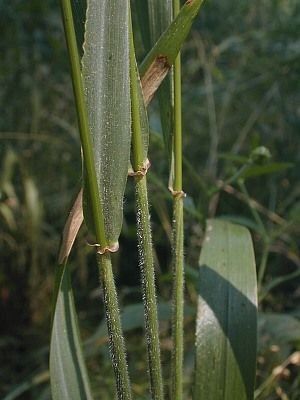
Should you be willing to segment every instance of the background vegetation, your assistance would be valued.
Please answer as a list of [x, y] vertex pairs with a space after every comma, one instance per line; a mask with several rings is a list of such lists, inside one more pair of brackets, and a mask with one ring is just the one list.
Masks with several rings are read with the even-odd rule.
[[[189, 398], [193, 355], [194, 314], [196, 303], [196, 270], [206, 217], [216, 215], [248, 226], [253, 234], [260, 282], [259, 348], [257, 370], [257, 399], [300, 399], [300, 287], [299, 229], [300, 215], [299, 157], [300, 101], [300, 3], [296, 0], [237, 0], [227, 1], [207, 0], [184, 48], [183, 63], [184, 188], [188, 195], [185, 202], [186, 214], [185, 234], [186, 290], [186, 339], [185, 378], [186, 398]], [[62, 228], [73, 197], [79, 189], [81, 171], [80, 150], [69, 70], [58, 2], [50, 0], [46, 2], [14, 0], [0, 3], [1, 26], [0, 101], [1, 107], [0, 130], [0, 262], [0, 357], [0, 397], [7, 399], [49, 399], [48, 355], [51, 300], [53, 290], [54, 270]], [[96, 268], [85, 229], [82, 229], [70, 261], [77, 306], [93, 389], [100, 399], [111, 399], [114, 382], [108, 354], [105, 324], [99, 324], [99, 312], [102, 308]], [[147, 398], [145, 347], [142, 333], [143, 319], [137, 262], [133, 185], [129, 180], [125, 203], [125, 217], [120, 252], [113, 258], [122, 305], [134, 394], [140, 398]], [[160, 310], [163, 365], [170, 361], [170, 317], [169, 302], [171, 295], [170, 245], [171, 231], [172, 198], [166, 189], [168, 165], [162, 146], [158, 114], [158, 104], [154, 102], [151, 109], [152, 130], [150, 152], [152, 167], [149, 176]], [[243, 175], [244, 183], [236, 180], [228, 181], [247, 161], [252, 150], [258, 146], [266, 146], [272, 155], [272, 160], [259, 159], [256, 165]], [[144, 51], [140, 43], [139, 58], [143, 57]]]

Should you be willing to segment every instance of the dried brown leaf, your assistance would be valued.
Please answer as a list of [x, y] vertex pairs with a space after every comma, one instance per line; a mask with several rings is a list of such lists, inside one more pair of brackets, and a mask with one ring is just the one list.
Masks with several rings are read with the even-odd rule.
[[63, 230], [62, 240], [60, 248], [58, 260], [59, 264], [63, 264], [66, 259], [69, 255], [73, 246], [76, 237], [83, 221], [82, 197], [82, 188], [77, 196], [75, 201], [70, 212]]
[[146, 106], [150, 103], [155, 93], [166, 76], [170, 68], [170, 66], [165, 56], [158, 56], [153, 62], [149, 68], [141, 79], [142, 86], [144, 99]]

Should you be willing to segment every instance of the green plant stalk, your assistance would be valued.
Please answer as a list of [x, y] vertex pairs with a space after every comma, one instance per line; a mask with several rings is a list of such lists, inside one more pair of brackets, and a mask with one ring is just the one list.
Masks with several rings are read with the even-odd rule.
[[61, 0], [61, 5], [64, 27], [67, 46], [68, 50], [71, 69], [72, 81], [77, 113], [81, 141], [84, 161], [86, 170], [88, 188], [90, 195], [91, 206], [95, 227], [96, 238], [101, 247], [107, 246], [105, 234], [103, 211], [101, 209], [99, 188], [97, 183], [92, 144], [89, 128], [86, 106], [84, 96], [84, 92], [81, 71], [80, 61], [78, 52], [71, 4], [69, 0]]
[[143, 166], [144, 158], [144, 151], [143, 140], [141, 132], [140, 109], [139, 105], [138, 82], [137, 78], [138, 70], [137, 72], [135, 53], [133, 35], [132, 28], [131, 26], [130, 35], [130, 67], [131, 101], [132, 125], [132, 147], [133, 165], [133, 169], [135, 172], [140, 170]]
[[105, 313], [109, 337], [110, 350], [112, 358], [112, 364], [116, 379], [117, 395], [119, 400], [129, 400], [132, 398], [131, 394], [130, 383], [126, 358], [126, 349], [121, 325], [121, 321], [117, 298], [117, 295], [112, 268], [111, 257], [110, 253], [101, 254], [97, 254], [97, 259], [101, 285], [102, 285]]
[[174, 197], [173, 214], [173, 245], [172, 249], [173, 267], [173, 295], [172, 302], [173, 306], [172, 315], [172, 332], [173, 346], [172, 353], [171, 376], [171, 398], [175, 400], [182, 399], [183, 393], [183, 366], [184, 344], [183, 336], [184, 332], [183, 322], [184, 318], [184, 255], [183, 242], [184, 238], [183, 207], [183, 197]]
[[243, 180], [239, 180], [238, 183], [242, 193], [243, 193], [246, 198], [248, 202], [248, 205], [250, 209], [250, 213], [251, 212], [254, 219], [257, 224], [261, 229], [263, 240], [264, 242], [268, 241], [268, 234], [265, 227], [263, 222], [259, 214], [255, 208], [251, 206], [250, 197], [247, 189]]
[[174, 183], [173, 187], [174, 191], [182, 191], [182, 114], [181, 85], [181, 57], [179, 53], [175, 61], [174, 66], [174, 145], [173, 149], [174, 153]]
[[[159, 329], [156, 296], [153, 253], [147, 187], [147, 180], [146, 175], [135, 175], [135, 190], [137, 214], [137, 233], [138, 239], [139, 261], [141, 272], [141, 279], [144, 305], [145, 325], [149, 367], [151, 392], [153, 400], [164, 400], [160, 353], [159, 334]], [[138, 85], [134, 46], [132, 32], [131, 35], [130, 60], [131, 95], [132, 109], [132, 150], [133, 156], [132, 164], [134, 172], [140, 171], [145, 161], [144, 156], [139, 107]]]
[[[173, 289], [172, 335], [173, 343], [171, 369], [171, 398], [175, 400], [181, 400], [183, 396], [183, 365], [184, 343], [183, 337], [184, 303], [184, 235], [182, 177], [182, 111], [181, 88], [181, 57], [179, 52], [174, 64], [174, 136], [173, 143], [174, 165], [174, 177], [173, 188], [174, 192], [173, 215], [173, 242], [172, 251], [173, 273], [174, 278]], [[178, 15], [180, 10], [180, 0], [173, 0], [173, 14], [175, 19]]]
[[[102, 247], [107, 246], [105, 234], [103, 211], [101, 210], [100, 195], [96, 177], [95, 166], [91, 139], [90, 135], [80, 66], [71, 5], [69, 0], [61, 0], [61, 4], [65, 33], [70, 60], [73, 88], [74, 92], [79, 125], [80, 135], [90, 197], [96, 237], [97, 243]], [[116, 378], [117, 392], [119, 400], [127, 400], [131, 399], [130, 383], [126, 360], [126, 355], [124, 341], [121, 326], [120, 316], [118, 308], [117, 295], [114, 282], [110, 254], [97, 255], [97, 257], [103, 289], [105, 309], [109, 334], [112, 362]]]
[[300, 276], [300, 271], [298, 268], [297, 270], [287, 275], [273, 279], [269, 282], [259, 294], [259, 303], [261, 303], [269, 293], [272, 290], [276, 287], [292, 279], [296, 278]]
[[259, 298], [262, 290], [262, 285], [266, 270], [269, 253], [269, 245], [268, 241], [265, 241], [264, 243], [262, 255], [258, 273], [258, 279], [257, 277], [258, 283], [257, 281], [258, 288], [258, 290]]
[[138, 239], [139, 261], [141, 272], [142, 289], [143, 295], [144, 305], [146, 337], [148, 350], [149, 369], [150, 377], [151, 392], [153, 400], [161, 400], [164, 398], [161, 365], [159, 339], [159, 328], [157, 310], [156, 294], [154, 268], [151, 228], [150, 224], [147, 188], [147, 181], [146, 177], [135, 177], [135, 187], [137, 214], [137, 231]]

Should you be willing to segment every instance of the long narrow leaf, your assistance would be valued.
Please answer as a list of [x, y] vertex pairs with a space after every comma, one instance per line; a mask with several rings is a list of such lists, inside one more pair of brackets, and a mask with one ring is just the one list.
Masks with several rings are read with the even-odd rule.
[[[87, 0], [86, 32], [85, 30], [84, 54], [82, 60], [82, 72], [84, 80], [85, 92], [90, 130], [93, 142], [95, 165], [101, 204], [104, 216], [106, 240], [109, 246], [116, 246], [121, 229], [123, 216], [123, 198], [127, 176], [130, 150], [131, 127], [130, 110], [129, 48], [129, 31], [128, 27], [129, 15], [128, 1], [112, 0]], [[88, 192], [86, 185], [84, 185], [83, 207], [85, 220], [89, 228], [93, 231], [93, 226], [89, 203]]]
[[76, 400], [92, 400], [92, 396], [89, 382], [81, 347], [79, 330], [70, 280], [70, 274], [65, 262], [65, 264], [57, 266], [56, 279], [56, 289], [54, 299], [54, 310], [50, 350], [50, 370], [52, 397], [55, 400], [69, 399]]
[[196, 334], [196, 367], [194, 400], [200, 400], [253, 400], [256, 361], [257, 311], [256, 276], [255, 262], [251, 238], [247, 229], [221, 220], [208, 221], [205, 239], [200, 258], [199, 275], [199, 293]]

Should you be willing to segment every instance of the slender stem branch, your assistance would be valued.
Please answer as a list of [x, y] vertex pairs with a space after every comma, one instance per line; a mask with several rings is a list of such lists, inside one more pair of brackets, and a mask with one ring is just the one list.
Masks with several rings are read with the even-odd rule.
[[250, 211], [251, 212], [253, 217], [257, 224], [261, 229], [262, 236], [264, 241], [267, 241], [268, 237], [268, 233], [267, 232], [264, 224], [259, 214], [255, 208], [251, 206], [251, 199], [247, 189], [243, 181], [239, 181], [238, 183], [241, 190], [241, 191], [247, 200]]
[[117, 295], [112, 268], [111, 257], [110, 253], [106, 253], [102, 255], [97, 254], [97, 259], [101, 284], [102, 284], [104, 302], [106, 319], [108, 329], [111, 357], [112, 355], [112, 364], [116, 378], [117, 394], [119, 400], [129, 400], [132, 398], [127, 364], [126, 359], [126, 352], [123, 334], [121, 324], [120, 314], [118, 306]]
[[258, 286], [258, 290], [259, 298], [261, 293], [262, 287], [262, 283], [265, 275], [267, 264], [269, 253], [269, 245], [268, 241], [264, 243], [263, 251], [259, 268], [258, 275], [258, 280], [257, 284]]
[[276, 287], [292, 279], [294, 279], [300, 276], [300, 271], [298, 268], [297, 270], [291, 273], [274, 279], [265, 286], [263, 290], [259, 293], [259, 303], [261, 303], [269, 293], [272, 290]]
[[263, 251], [259, 269], [258, 274], [258, 293], [260, 294], [261, 292], [263, 279], [265, 274], [269, 253], [270, 238], [268, 233], [262, 220], [259, 214], [255, 208], [251, 206], [249, 193], [243, 181], [240, 181], [239, 184], [241, 190], [245, 197], [246, 197], [249, 207], [254, 219], [258, 225], [261, 229], [261, 233], [263, 242]]
[[[173, 215], [173, 238], [172, 255], [174, 280], [173, 287], [173, 302], [172, 325], [172, 333], [173, 343], [171, 372], [171, 398], [174, 400], [181, 400], [183, 396], [183, 365], [184, 343], [183, 337], [184, 303], [184, 264], [183, 249], [184, 245], [183, 212], [183, 197], [181, 196], [174, 196]], [[174, 163], [174, 177], [173, 188], [175, 192], [182, 192], [182, 110], [181, 87], [181, 57], [179, 53], [175, 61], [174, 68], [174, 137], [173, 145]], [[173, 0], [173, 16], [175, 19], [180, 10], [180, 0]]]
[[[137, 175], [135, 178], [135, 186], [137, 217], [137, 233], [138, 239], [139, 261], [141, 272], [142, 291], [144, 304], [145, 325], [149, 367], [151, 392], [153, 400], [163, 400], [164, 396], [160, 355], [159, 330], [156, 296], [155, 279], [151, 230], [147, 188], [147, 180], [146, 175]], [[145, 162], [144, 155], [143, 141], [141, 128], [138, 79], [138, 74], [136, 64], [132, 31], [131, 38], [130, 58], [131, 64], [130, 69], [131, 73], [131, 94], [132, 116], [132, 138], [133, 168], [135, 172], [138, 172]]]
[[61, 4], [64, 27], [71, 69], [72, 81], [77, 113], [81, 141], [83, 153], [84, 162], [86, 170], [87, 184], [90, 196], [92, 212], [94, 221], [95, 231], [97, 242], [103, 247], [107, 246], [105, 232], [103, 212], [101, 208], [99, 188], [97, 182], [91, 136], [89, 131], [89, 127], [82, 80], [79, 55], [78, 52], [71, 4], [69, 0], [61, 0]]

